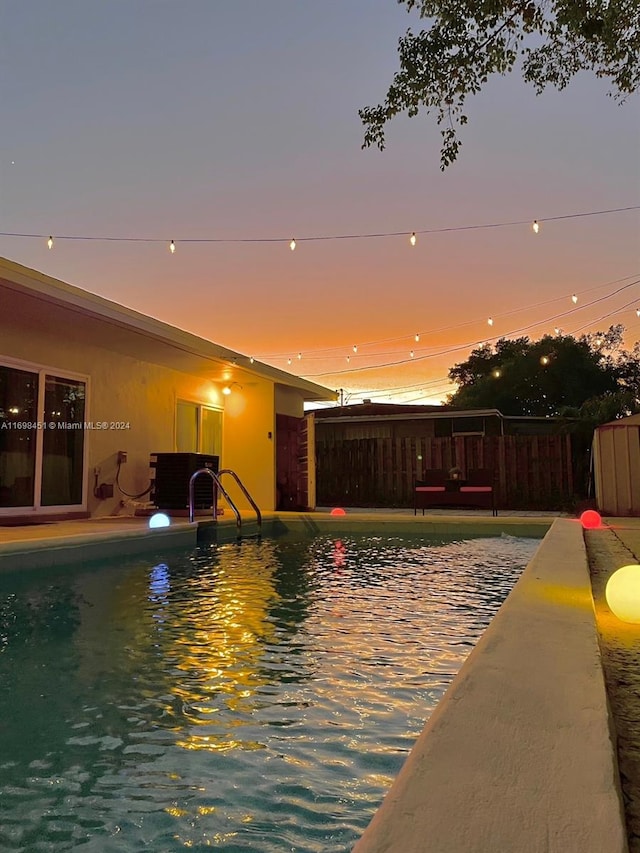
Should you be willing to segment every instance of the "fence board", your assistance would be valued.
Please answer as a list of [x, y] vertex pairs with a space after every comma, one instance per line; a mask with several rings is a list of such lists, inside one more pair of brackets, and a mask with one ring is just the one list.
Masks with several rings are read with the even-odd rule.
[[317, 500], [319, 505], [388, 506], [412, 506], [414, 479], [422, 479], [426, 468], [443, 468], [447, 470], [456, 464], [464, 470], [488, 466], [496, 472], [496, 499], [498, 507], [516, 509], [557, 509], [567, 504], [573, 496], [573, 476], [571, 437], [567, 435], [537, 436], [473, 436], [450, 438], [365, 438], [346, 440], [332, 438], [324, 441], [319, 429], [316, 444]]

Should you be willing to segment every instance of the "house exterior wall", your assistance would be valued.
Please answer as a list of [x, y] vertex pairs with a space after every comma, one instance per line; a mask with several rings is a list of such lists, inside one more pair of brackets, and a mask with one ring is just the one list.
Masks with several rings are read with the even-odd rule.
[[94, 497], [94, 469], [100, 468], [98, 482], [113, 483], [117, 468], [117, 451], [127, 451], [127, 463], [121, 466], [120, 483], [128, 493], [137, 494], [147, 488], [150, 478], [150, 453], [176, 451], [176, 400], [185, 399], [223, 410], [223, 447], [220, 467], [234, 468], [262, 510], [273, 510], [275, 498], [274, 382], [257, 376], [243, 382], [241, 387], [228, 397], [222, 395], [220, 385], [209, 380], [124, 355], [100, 345], [74, 341], [72, 329], [44, 328], [39, 322], [34, 330], [29, 324], [16, 322], [10, 311], [0, 314], [0, 362], [7, 359], [45, 367], [52, 373], [81, 373], [90, 379], [85, 421], [129, 424], [128, 428], [85, 431], [86, 457], [85, 475], [88, 499], [86, 509], [95, 516], [114, 514], [124, 496], [115, 488], [113, 497], [102, 501]]
[[[225, 401], [223, 425], [223, 453], [221, 467], [230, 468], [236, 472], [262, 510], [273, 510], [275, 506], [275, 431], [274, 386], [272, 382], [258, 379], [244, 384], [241, 392], [231, 394]], [[224, 479], [223, 483], [241, 510], [248, 506], [244, 497], [233, 485], [231, 480]]]
[[300, 418], [304, 417], [304, 403], [299, 393], [296, 393], [295, 389], [287, 388], [281, 385], [275, 385], [275, 413]]

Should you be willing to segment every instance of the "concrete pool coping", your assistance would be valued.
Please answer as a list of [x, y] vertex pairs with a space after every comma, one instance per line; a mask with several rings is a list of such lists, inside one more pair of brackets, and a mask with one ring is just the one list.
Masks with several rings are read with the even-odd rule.
[[[111, 517], [34, 523], [21, 526], [0, 526], [0, 571], [50, 567], [168, 549], [194, 547], [201, 541], [234, 542], [238, 534], [235, 519], [227, 517], [214, 523], [210, 518], [202, 517], [191, 523], [185, 518], [172, 518], [170, 527], [150, 530], [147, 517]], [[469, 512], [452, 515], [447, 513], [416, 516], [407, 511], [351, 512], [344, 516], [335, 517], [326, 512], [275, 512], [263, 514], [263, 532], [267, 537], [288, 534], [314, 535], [318, 533], [345, 534], [374, 529], [387, 535], [405, 533], [444, 536], [454, 535], [462, 530], [469, 536], [507, 535], [542, 537], [554, 519], [542, 513], [525, 517], [515, 514], [494, 518]], [[254, 517], [248, 515], [242, 530], [248, 537], [257, 533]]]
[[[471, 512], [433, 514], [414, 517], [412, 512], [351, 512], [339, 518], [325, 513], [266, 513], [265, 534], [353, 533], [372, 526], [388, 535], [403, 532], [434, 534], [545, 536], [536, 555], [436, 708], [375, 817], [354, 849], [359, 853], [564, 853], [623, 853], [627, 846], [613, 736], [599, 652], [584, 536], [578, 521], [538, 514], [505, 514], [497, 519]], [[211, 528], [211, 521], [175, 520], [169, 529], [149, 532], [147, 519], [112, 518], [65, 522], [26, 528], [0, 528], [0, 568], [45, 567], [122, 553], [196, 545], [198, 529]], [[226, 518], [214, 527], [220, 542], [235, 539], [235, 521]], [[640, 537], [640, 520], [631, 520], [628, 536]], [[616, 520], [619, 536], [625, 534]]]
[[373, 820], [354, 848], [354, 853], [560, 853], [624, 853], [628, 850], [613, 730], [601, 662], [585, 542], [581, 525], [576, 520], [556, 519], [531, 562], [437, 706]]

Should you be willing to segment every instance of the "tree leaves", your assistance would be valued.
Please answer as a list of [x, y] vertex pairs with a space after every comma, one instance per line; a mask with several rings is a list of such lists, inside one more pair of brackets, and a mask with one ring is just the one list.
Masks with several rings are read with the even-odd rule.
[[584, 335], [577, 339], [569, 335], [545, 336], [537, 341], [530, 341], [527, 337], [498, 340], [494, 346], [487, 344], [473, 350], [468, 359], [450, 368], [449, 377], [459, 388], [448, 400], [448, 405], [458, 408], [495, 408], [508, 415], [549, 416], [578, 412], [589, 401], [586, 411], [605, 412], [609, 420], [638, 408], [640, 401], [640, 346], [629, 353], [621, 345], [624, 328], [618, 324], [606, 331]]
[[615, 96], [620, 100], [640, 87], [640, 0], [507, 0], [437, 0], [397, 0], [421, 18], [430, 20], [430, 27], [414, 34], [410, 29], [399, 41], [398, 49], [400, 64], [383, 103], [358, 110], [365, 129], [363, 147], [375, 146], [384, 150], [386, 124], [400, 113], [414, 117], [422, 110], [435, 113], [437, 123], [441, 128], [441, 170], [455, 162], [460, 149], [459, 128], [467, 122], [464, 106], [467, 97], [480, 91], [491, 75], [509, 73], [520, 60], [523, 77], [539, 94], [548, 84], [562, 90], [579, 70], [587, 70], [610, 79]]

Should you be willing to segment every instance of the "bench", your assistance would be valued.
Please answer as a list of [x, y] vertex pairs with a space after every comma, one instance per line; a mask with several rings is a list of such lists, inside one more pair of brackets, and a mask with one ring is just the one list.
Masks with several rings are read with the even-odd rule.
[[424, 480], [416, 480], [414, 490], [414, 516], [418, 508], [422, 509], [423, 516], [425, 508], [444, 507], [470, 507], [492, 509], [492, 516], [497, 516], [497, 510], [495, 504], [494, 478], [491, 469], [470, 469], [466, 478], [454, 479], [449, 479], [448, 474], [444, 469], [430, 469], [424, 472]]

